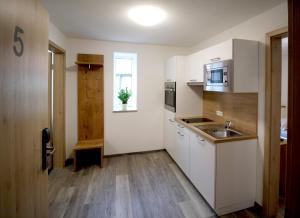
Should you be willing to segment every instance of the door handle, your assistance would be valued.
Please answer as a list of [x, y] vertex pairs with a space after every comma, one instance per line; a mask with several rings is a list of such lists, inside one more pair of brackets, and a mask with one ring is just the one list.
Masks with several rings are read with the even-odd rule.
[[49, 146], [50, 138], [50, 132], [49, 128], [44, 128], [42, 131], [42, 170], [46, 170], [47, 168], [47, 155], [48, 151], [47, 147], [49, 147], [48, 144]]
[[55, 153], [55, 148], [51, 146], [49, 144], [46, 146], [47, 156], [53, 155], [54, 151]]

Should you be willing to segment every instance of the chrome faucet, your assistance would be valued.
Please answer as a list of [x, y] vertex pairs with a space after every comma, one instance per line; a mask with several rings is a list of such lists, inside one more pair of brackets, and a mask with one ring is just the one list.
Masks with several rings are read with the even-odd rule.
[[229, 129], [232, 123], [231, 121], [225, 121], [225, 128], [228, 129]]

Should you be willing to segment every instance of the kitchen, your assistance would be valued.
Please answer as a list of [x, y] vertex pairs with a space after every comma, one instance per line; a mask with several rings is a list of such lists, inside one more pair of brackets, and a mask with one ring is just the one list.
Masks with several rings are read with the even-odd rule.
[[[166, 66], [166, 77], [165, 102], [166, 106], [165, 115], [165, 145], [167, 151], [209, 204], [220, 215], [226, 214], [254, 206], [255, 198], [257, 130], [258, 94], [258, 42], [238, 39], [232, 39], [185, 57], [173, 57], [168, 60]], [[203, 103], [202, 110], [203, 117], [199, 117], [199, 101], [193, 99], [201, 97], [193, 95], [188, 89], [194, 88], [199, 86]], [[176, 88], [170, 90], [170, 83]], [[181, 68], [180, 64], [186, 65]], [[192, 104], [185, 101], [192, 101]]]
[[[53, 57], [63, 55], [61, 62], [60, 92], [53, 76], [48, 92], [43, 85], [40, 97], [45, 96], [40, 110], [49, 105], [48, 113], [44, 112], [43, 126], [39, 124], [39, 128], [48, 129], [43, 149], [35, 158], [40, 166], [39, 156], [41, 152], [52, 158], [53, 163], [51, 172], [44, 168], [46, 161], [43, 157], [43, 174], [33, 182], [42, 191], [36, 192], [31, 188], [26, 189], [28, 194], [21, 195], [23, 205], [30, 190], [40, 202], [41, 217], [245, 217], [272, 216], [280, 211], [277, 200], [266, 201], [266, 197], [272, 198], [271, 190], [275, 190], [270, 179], [266, 184], [265, 173], [273, 173], [266, 170], [266, 162], [272, 159], [272, 153], [266, 153], [268, 137], [266, 133], [268, 112], [268, 70], [266, 37], [270, 32], [284, 29], [287, 35], [288, 17], [287, 1], [281, 0], [255, 1], [242, 1], [234, 4], [230, 1], [218, 2], [192, 1], [188, 2], [178, 1], [173, 3], [154, 1], [141, 6], [136, 1], [92, 1], [87, 5], [84, 0], [75, 2], [42, 0], [41, 10], [48, 14], [38, 23], [44, 31], [32, 31], [33, 35], [39, 32]], [[26, 28], [29, 24], [20, 21], [15, 31], [13, 51], [16, 57], [28, 49], [22, 40], [28, 40]], [[48, 62], [48, 70], [55, 76], [55, 65], [58, 61]], [[32, 180], [20, 178], [16, 186], [22, 184], [29, 187]], [[22, 210], [25, 217], [35, 217], [30, 209]], [[56, 100], [60, 101], [61, 111], [55, 111]], [[55, 132], [54, 125], [59, 125], [60, 135]], [[152, 10], [150, 18], [140, 18], [146, 14]], [[21, 162], [17, 156], [17, 168], [21, 169]], [[42, 136], [35, 133], [35, 143]], [[155, 20], [154, 15], [162, 15], [161, 19]], [[11, 192], [6, 189], [5, 196], [11, 196]], [[34, 44], [29, 48], [42, 49]], [[29, 128], [26, 135], [34, 134]], [[32, 199], [28, 205], [36, 205]], [[277, 189], [273, 199], [277, 199]], [[13, 4], [7, 8], [13, 10]], [[142, 13], [138, 9], [147, 10]], [[40, 64], [48, 61], [43, 59]], [[46, 77], [43, 73], [43, 83]]]

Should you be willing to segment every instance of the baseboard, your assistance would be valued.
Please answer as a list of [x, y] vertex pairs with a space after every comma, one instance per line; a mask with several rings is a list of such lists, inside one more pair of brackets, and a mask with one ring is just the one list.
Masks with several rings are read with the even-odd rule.
[[240, 203], [227, 206], [228, 207], [219, 208], [215, 210], [219, 216], [232, 213], [243, 210], [247, 210], [246, 209], [253, 212], [253, 213], [259, 217], [262, 217], [263, 213], [263, 207], [256, 202], [255, 201], [253, 205], [253, 201], [249, 200], [251, 201], [245, 201]]
[[[166, 149], [159, 149], [155, 150], [144, 151], [136, 152], [124, 153], [116, 154], [108, 155], [104, 155], [105, 158], [114, 157], [127, 155], [142, 154], [157, 152], [163, 151]], [[73, 165], [74, 159], [71, 157], [65, 160], [65, 167], [71, 165]]]
[[156, 150], [141, 151], [137, 152], [121, 153], [108, 155], [104, 155], [105, 158], [110, 157], [114, 157], [126, 155], [142, 154], [151, 153], [156, 152], [163, 151], [166, 149], [158, 149]]
[[244, 200], [246, 201], [236, 203], [219, 208], [216, 208], [215, 210], [218, 216], [222, 216], [223, 215], [232, 213], [237, 211], [244, 210], [249, 208], [253, 208], [255, 205], [253, 201], [251, 200]]

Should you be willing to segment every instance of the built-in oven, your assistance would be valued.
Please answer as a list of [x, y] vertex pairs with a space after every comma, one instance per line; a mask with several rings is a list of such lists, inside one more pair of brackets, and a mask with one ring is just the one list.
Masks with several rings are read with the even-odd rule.
[[230, 92], [233, 80], [233, 61], [231, 60], [223, 60], [225, 61], [213, 62], [215, 63], [205, 64], [204, 67], [204, 71], [205, 83], [204, 90], [209, 91], [211, 91]]
[[173, 112], [176, 112], [176, 82], [165, 82], [165, 108]]

